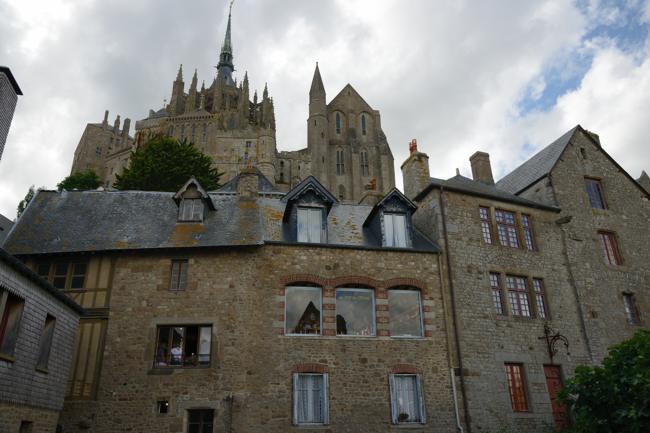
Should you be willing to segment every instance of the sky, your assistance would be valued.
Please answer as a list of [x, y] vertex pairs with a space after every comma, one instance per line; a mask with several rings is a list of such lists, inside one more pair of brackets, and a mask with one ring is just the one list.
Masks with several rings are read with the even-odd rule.
[[[455, 169], [470, 177], [469, 156], [478, 150], [489, 152], [496, 180], [577, 124], [600, 135], [602, 145], [635, 179], [650, 166], [650, 0], [516, 0], [506, 1], [434, 0], [235, 0], [232, 17], [235, 76], [241, 79], [247, 70], [252, 88], [261, 92], [266, 82], [275, 105], [278, 150], [291, 150], [306, 147], [309, 86], [318, 61], [329, 102], [349, 82], [373, 108], [381, 112], [382, 126], [393, 152], [398, 186], [402, 185], [399, 167], [407, 156], [409, 140], [417, 138], [419, 150], [429, 154], [431, 176], [446, 178], [455, 175]], [[53, 189], [70, 171], [73, 155], [86, 123], [102, 121], [105, 108], [110, 110], [109, 123], [118, 114], [132, 119], [132, 125], [169, 99], [179, 64], [183, 64], [186, 87], [195, 68], [200, 81], [212, 82], [226, 27], [228, 0], [0, 0], [0, 64], [10, 67], [22, 90], [0, 164], [0, 213], [14, 219], [17, 205], [31, 185]]]

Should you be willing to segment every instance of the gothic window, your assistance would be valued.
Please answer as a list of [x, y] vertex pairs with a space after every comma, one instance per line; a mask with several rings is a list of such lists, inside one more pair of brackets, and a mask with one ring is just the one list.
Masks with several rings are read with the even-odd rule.
[[24, 305], [24, 300], [12, 294], [5, 290], [0, 292], [0, 303], [4, 308], [0, 313], [0, 354], [13, 357], [15, 348], [17, 342]]
[[336, 291], [336, 315], [337, 335], [366, 336], [375, 336], [375, 309], [374, 290], [366, 288], [338, 288]]
[[528, 406], [523, 368], [523, 364], [517, 363], [506, 363], [505, 367], [507, 378], [508, 387], [511, 403], [512, 410], [515, 412], [528, 412]]
[[341, 132], [341, 118], [340, 113], [337, 112], [335, 115], [335, 122], [336, 134], [340, 134]]
[[369, 176], [369, 172], [368, 155], [366, 150], [362, 150], [360, 154], [360, 156], [361, 172], [362, 176]]
[[294, 396], [293, 421], [294, 425], [311, 424], [327, 424], [328, 418], [327, 373], [295, 373], [293, 377], [293, 392]]
[[297, 225], [297, 238], [298, 242], [317, 243], [322, 243], [323, 223], [323, 209], [319, 207], [299, 207], [297, 211], [297, 216], [298, 220]]
[[191, 143], [195, 143], [196, 130], [196, 126], [193, 124], [191, 128]]
[[618, 248], [615, 234], [611, 232], [599, 231], [598, 233], [600, 241], [601, 249], [604, 258], [606, 263], [610, 265], [621, 265], [622, 263], [621, 257]]
[[322, 308], [322, 296], [320, 287], [304, 287], [292, 286], [285, 289], [285, 335], [302, 335], [309, 334], [320, 335], [322, 326], [321, 312]]
[[202, 128], [201, 137], [201, 142], [204, 143], [206, 142], [207, 132], [207, 124], [203, 124]]
[[361, 125], [362, 135], [367, 135], [366, 122], [366, 118], [365, 114], [361, 114]]
[[212, 330], [211, 326], [185, 325], [178, 326], [159, 326], [157, 330], [156, 350], [154, 364], [155, 367], [182, 367], [205, 366], [210, 364], [211, 344], [211, 338]]
[[393, 337], [420, 337], [423, 335], [422, 328], [422, 318], [420, 292], [416, 289], [404, 288], [406, 289], [392, 289], [388, 291], [388, 303], [390, 326], [390, 335]]
[[391, 418], [393, 424], [425, 423], [424, 401], [420, 376], [415, 374], [391, 374], [389, 381], [390, 385], [391, 407]]
[[336, 171], [337, 175], [343, 175], [345, 172], [344, 157], [344, 153], [343, 149], [337, 149], [336, 154]]

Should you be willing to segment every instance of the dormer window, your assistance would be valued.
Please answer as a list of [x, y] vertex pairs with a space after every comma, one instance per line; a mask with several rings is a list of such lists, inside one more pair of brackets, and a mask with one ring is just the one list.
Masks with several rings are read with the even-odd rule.
[[297, 212], [297, 238], [298, 242], [315, 243], [322, 243], [323, 223], [323, 209], [318, 207], [298, 207]]
[[384, 227], [384, 246], [391, 247], [398, 247], [402, 248], [407, 247], [407, 238], [406, 215], [402, 213], [383, 213]]
[[204, 209], [204, 205], [202, 199], [196, 198], [191, 199], [182, 199], [179, 208], [179, 213], [178, 217], [179, 221], [196, 222], [201, 222], [203, 219]]

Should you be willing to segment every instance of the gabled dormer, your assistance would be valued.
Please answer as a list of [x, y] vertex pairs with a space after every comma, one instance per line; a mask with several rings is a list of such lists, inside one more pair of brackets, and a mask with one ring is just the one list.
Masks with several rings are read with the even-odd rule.
[[381, 240], [382, 247], [397, 248], [410, 248], [413, 244], [413, 234], [412, 215], [418, 207], [403, 194], [398, 190], [394, 188], [381, 200], [375, 205], [364, 222], [363, 226]]
[[199, 223], [203, 222], [206, 211], [214, 211], [215, 207], [210, 197], [195, 178], [191, 177], [173, 197], [178, 207], [178, 222]]
[[293, 242], [318, 243], [327, 243], [327, 218], [332, 206], [339, 201], [313, 176], [309, 176], [287, 193], [283, 199], [286, 203], [285, 211], [283, 217], [283, 236], [285, 240]]

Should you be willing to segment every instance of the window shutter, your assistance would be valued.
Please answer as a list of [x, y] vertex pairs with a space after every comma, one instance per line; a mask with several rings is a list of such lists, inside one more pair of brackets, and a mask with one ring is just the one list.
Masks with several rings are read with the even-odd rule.
[[390, 396], [391, 404], [391, 415], [392, 423], [397, 425], [398, 421], [398, 407], [397, 390], [395, 380], [395, 376], [390, 374], [389, 379]]
[[299, 402], [300, 397], [298, 392], [299, 386], [298, 388], [299, 380], [299, 374], [294, 372], [293, 379], [293, 424], [298, 425]]
[[419, 401], [420, 421], [424, 425], [426, 422], [426, 413], [424, 400], [422, 383], [420, 375], [416, 375], [417, 397]]
[[328, 399], [329, 401], [328, 394], [328, 374], [324, 372], [323, 377], [323, 389], [322, 393], [323, 403], [323, 423], [325, 424], [329, 424], [329, 416]]

